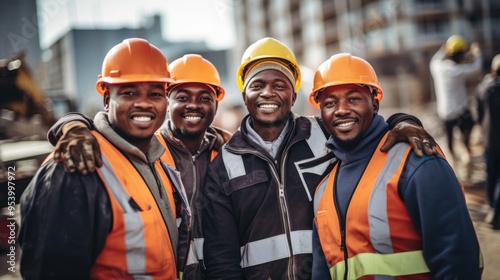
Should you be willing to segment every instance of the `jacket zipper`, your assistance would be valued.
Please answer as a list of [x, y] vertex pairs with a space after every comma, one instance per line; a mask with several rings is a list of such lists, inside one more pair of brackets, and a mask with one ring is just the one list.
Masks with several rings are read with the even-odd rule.
[[[338, 176], [340, 169], [340, 162], [339, 160], [337, 169], [335, 175], [335, 181], [334, 186], [335, 196], [334, 203], [336, 210], [337, 216], [338, 222], [339, 220], [339, 225], [341, 237], [340, 251], [342, 251], [344, 255], [344, 265], [345, 267], [344, 280], [348, 280], [348, 252], [346, 244], [346, 230], [345, 232], [346, 222], [345, 222], [347, 215], [347, 211], [348, 205], [345, 211], [344, 219], [341, 219], [341, 215], [339, 209], [338, 203], [337, 188], [337, 182]], [[352, 199], [352, 194], [351, 197]]]
[[192, 164], [193, 178], [192, 195], [189, 199], [190, 206], [191, 205], [193, 205], [194, 199], [196, 195], [195, 196], [197, 189], [197, 179], [196, 166], [195, 162], [196, 160], [196, 156], [192, 156]]
[[[288, 209], [286, 203], [285, 195], [284, 190], [284, 185], [280, 179], [280, 177], [275, 166], [275, 162], [264, 156], [254, 150], [246, 149], [238, 149], [236, 150], [226, 145], [227, 150], [236, 154], [244, 154], [249, 153], [267, 162], [276, 181], [278, 182], [279, 200], [282, 217], [282, 220], [287, 238], [289, 253], [290, 254], [288, 268], [288, 279], [295, 279], [293, 269], [293, 255], [291, 239], [291, 232], [290, 225], [288, 222]], [[283, 169], [285, 160], [287, 154], [285, 151], [282, 162], [282, 175], [284, 179], [284, 173]]]
[[280, 202], [282, 213], [283, 221], [287, 238], [289, 249], [290, 254], [288, 268], [289, 279], [296, 279], [294, 271], [294, 259], [291, 234], [291, 229], [289, 221], [288, 209], [285, 196], [285, 191], [284, 187], [285, 179], [285, 174], [284, 170], [287, 154], [287, 152], [285, 151], [282, 158], [281, 165], [281, 183], [279, 183], [279, 194]]

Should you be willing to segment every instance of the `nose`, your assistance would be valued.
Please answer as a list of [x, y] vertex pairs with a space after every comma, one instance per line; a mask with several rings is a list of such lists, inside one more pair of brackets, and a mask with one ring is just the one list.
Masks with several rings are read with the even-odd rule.
[[193, 99], [189, 99], [188, 103], [186, 104], [186, 108], [189, 109], [196, 109], [201, 108], [201, 106], [198, 101], [199, 100]]
[[341, 101], [338, 101], [337, 107], [335, 111], [335, 115], [339, 116], [343, 116], [349, 114], [350, 112], [350, 107], [348, 104], [348, 102], [340, 100]]
[[141, 98], [141, 99], [136, 101], [134, 104], [135, 107], [146, 109], [148, 108], [152, 108], [153, 106], [152, 102], [149, 99], [145, 98]]
[[275, 96], [276, 94], [273, 90], [272, 86], [270, 85], [268, 85], [264, 87], [260, 95], [260, 96], [268, 98], [271, 97]]

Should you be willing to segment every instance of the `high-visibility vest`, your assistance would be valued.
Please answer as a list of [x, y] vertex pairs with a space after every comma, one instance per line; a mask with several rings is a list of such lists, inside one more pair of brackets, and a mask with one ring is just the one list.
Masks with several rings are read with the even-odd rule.
[[[352, 196], [345, 219], [345, 234], [342, 238], [338, 215], [334, 202], [334, 187], [338, 164], [324, 181], [319, 185], [315, 195], [315, 220], [321, 245], [330, 269], [331, 279], [344, 279], [347, 265], [347, 279], [373, 279], [373, 275], [379, 275], [400, 276], [405, 279], [430, 279], [429, 269], [423, 257], [421, 237], [415, 229], [405, 206], [398, 193], [398, 183], [411, 147], [405, 143], [399, 143], [387, 153], [380, 152], [381, 145], [386, 141], [387, 133], [376, 149]], [[344, 258], [347, 250], [347, 260]]]
[[[155, 134], [155, 135], [160, 142], [165, 148], [166, 150], [165, 152], [160, 158], [162, 161], [168, 164], [174, 168], [176, 168], [176, 166], [168, 146], [165, 140], [159, 131], [158, 130]], [[212, 150], [211, 155], [210, 161], [211, 161], [216, 157], [218, 153], [216, 150]]]
[[[103, 157], [103, 165], [97, 171], [107, 189], [113, 214], [113, 224], [112, 229], [108, 236], [104, 247], [92, 268], [91, 275], [93, 279], [134, 279], [138, 277], [142, 279], [177, 279], [176, 261], [168, 230], [153, 195], [139, 173], [125, 156], [99, 133], [93, 132], [99, 143]], [[173, 194], [174, 188], [158, 160], [153, 164], [162, 183], [173, 211], [175, 211]]]

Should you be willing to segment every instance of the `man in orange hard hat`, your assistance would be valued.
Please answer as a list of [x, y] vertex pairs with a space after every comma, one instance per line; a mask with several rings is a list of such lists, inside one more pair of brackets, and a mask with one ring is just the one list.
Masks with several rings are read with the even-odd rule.
[[[180, 278], [187, 279], [203, 279], [203, 235], [201, 225], [201, 210], [204, 204], [201, 190], [205, 179], [209, 164], [223, 145], [231, 137], [230, 133], [212, 125], [219, 103], [226, 93], [221, 85], [220, 76], [215, 66], [209, 61], [197, 54], [188, 54], [170, 63], [169, 68], [172, 80], [166, 89], [168, 100], [167, 110], [169, 118], [156, 134], [161, 143], [168, 150], [161, 156], [162, 161], [179, 170], [191, 210], [189, 240], [179, 240], [179, 247], [178, 266], [181, 273]], [[48, 134], [54, 145], [59, 137], [56, 150], [64, 155], [55, 158], [63, 162], [68, 170], [77, 170], [82, 173], [93, 172], [95, 166], [100, 164], [100, 152], [89, 129], [93, 128], [92, 120], [80, 114], [72, 113], [60, 119]], [[60, 130], [64, 130], [68, 132], [61, 135]], [[95, 148], [85, 150], [85, 146]]]
[[143, 39], [134, 38], [123, 41], [111, 49], [104, 59], [101, 73], [96, 84], [97, 91], [103, 96], [104, 112], [97, 113], [93, 121], [95, 128], [94, 134], [102, 153], [102, 165], [95, 173], [84, 175], [70, 172], [52, 158], [40, 168], [22, 196], [21, 201], [22, 224], [19, 239], [22, 247], [21, 272], [23, 279], [130, 279], [135, 278], [162, 279], [177, 279], [178, 239], [184, 239], [176, 224], [177, 212], [176, 201], [182, 201], [183, 188], [176, 170], [160, 161], [165, 149], [154, 135], [165, 119], [167, 106], [166, 89], [171, 80], [166, 59], [158, 49]]
[[327, 145], [338, 158], [336, 165], [317, 188], [314, 198], [315, 224], [313, 234], [313, 279], [360, 279], [384, 277], [411, 279], [481, 279], [480, 269], [481, 263], [479, 245], [467, 207], [463, 190], [451, 167], [442, 154], [421, 157], [417, 156], [411, 146], [405, 143], [399, 143], [386, 152], [379, 151], [389, 132], [387, 122], [377, 113], [384, 93], [372, 66], [365, 60], [347, 53], [333, 55], [316, 70], [313, 87], [309, 101], [320, 109], [325, 128], [330, 135]]

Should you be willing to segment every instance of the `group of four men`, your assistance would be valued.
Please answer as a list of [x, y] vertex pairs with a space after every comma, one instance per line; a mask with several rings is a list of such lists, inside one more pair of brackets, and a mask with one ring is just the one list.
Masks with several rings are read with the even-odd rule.
[[[108, 52], [96, 86], [103, 99], [105, 112], [98, 113], [93, 120], [77, 113], [63, 117], [50, 132], [49, 139], [57, 145], [53, 156], [40, 169], [21, 199], [23, 221], [20, 236], [22, 246], [21, 271], [25, 279], [335, 279], [355, 279], [371, 275], [382, 275], [421, 278], [480, 279], [480, 248], [466, 206], [462, 188], [443, 156], [436, 152], [434, 140], [419, 125], [418, 118], [398, 113], [385, 121], [377, 114], [383, 91], [371, 66], [363, 59], [347, 54], [334, 55], [316, 70], [310, 102], [321, 110], [321, 117], [298, 116], [291, 111], [301, 84], [300, 69], [293, 53], [287, 46], [272, 38], [264, 38], [254, 43], [245, 52], [236, 76], [248, 113], [234, 135], [211, 125], [219, 103], [225, 95], [216, 67], [199, 55], [185, 55], [169, 65], [158, 49], [143, 39], [126, 39]], [[170, 116], [162, 127], [167, 111]]]

